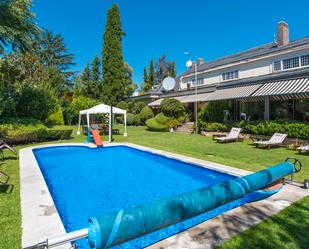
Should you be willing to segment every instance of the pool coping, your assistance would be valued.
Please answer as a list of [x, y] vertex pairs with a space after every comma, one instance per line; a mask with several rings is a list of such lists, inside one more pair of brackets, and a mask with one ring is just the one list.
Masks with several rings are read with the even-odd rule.
[[[81, 146], [91, 148], [96, 148], [96, 146], [92, 144], [78, 143], [63, 143], [59, 144], [51, 144], [28, 147], [19, 151], [20, 159], [20, 192], [21, 202], [22, 224], [22, 247], [27, 247], [38, 243], [44, 241], [49, 238], [65, 234], [66, 232], [49, 191], [37, 162], [33, 153], [33, 149], [64, 146]], [[122, 145], [145, 151], [199, 166], [225, 173], [237, 176], [243, 176], [252, 172], [240, 169], [220, 164], [207, 161], [186, 156], [170, 152], [130, 143], [111, 143], [104, 146], [118, 146]], [[67, 249], [71, 248], [70, 244], [66, 244], [56, 248]]]

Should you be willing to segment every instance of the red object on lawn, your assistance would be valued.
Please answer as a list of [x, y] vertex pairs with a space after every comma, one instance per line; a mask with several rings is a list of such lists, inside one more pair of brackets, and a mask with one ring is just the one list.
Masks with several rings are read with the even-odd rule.
[[103, 146], [103, 143], [98, 130], [95, 130], [91, 129], [92, 137], [93, 135], [94, 144], [98, 146]]

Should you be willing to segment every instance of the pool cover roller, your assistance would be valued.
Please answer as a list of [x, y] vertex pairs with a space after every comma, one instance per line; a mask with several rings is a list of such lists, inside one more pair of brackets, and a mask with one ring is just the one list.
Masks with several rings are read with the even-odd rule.
[[295, 169], [293, 164], [289, 162], [285, 162], [269, 168], [249, 175], [212, 185], [192, 192], [169, 198], [126, 209], [121, 210], [117, 212], [89, 219], [88, 236], [88, 241], [91, 248], [101, 249], [120, 244], [130, 240], [193, 217], [216, 208], [231, 201], [241, 198], [247, 194], [264, 188], [277, 180], [294, 173]]

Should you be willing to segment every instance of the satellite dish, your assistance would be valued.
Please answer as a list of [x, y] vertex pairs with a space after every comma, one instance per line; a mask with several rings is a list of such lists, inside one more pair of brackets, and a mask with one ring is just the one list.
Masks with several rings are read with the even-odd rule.
[[186, 67], [190, 68], [193, 64], [194, 63], [190, 60], [189, 59], [186, 63]]
[[169, 76], [165, 78], [162, 83], [163, 88], [168, 91], [174, 89], [176, 83], [174, 78], [173, 78]]

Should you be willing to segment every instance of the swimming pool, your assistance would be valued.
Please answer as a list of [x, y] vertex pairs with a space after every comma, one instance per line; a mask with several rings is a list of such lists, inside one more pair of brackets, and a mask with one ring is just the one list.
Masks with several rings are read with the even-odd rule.
[[[162, 199], [185, 193], [220, 182], [236, 178], [230, 175], [152, 153], [125, 146], [113, 146], [101, 148], [92, 148], [77, 146], [61, 146], [35, 149], [33, 151], [66, 231], [69, 232], [86, 227], [88, 218], [94, 216]], [[249, 194], [245, 198], [229, 203], [211, 211], [169, 227], [117, 246], [117, 248], [141, 248], [147, 246], [207, 220], [222, 213], [241, 205], [256, 198], [255, 194]], [[79, 248], [89, 249], [88, 244], [82, 240], [78, 242]]]

